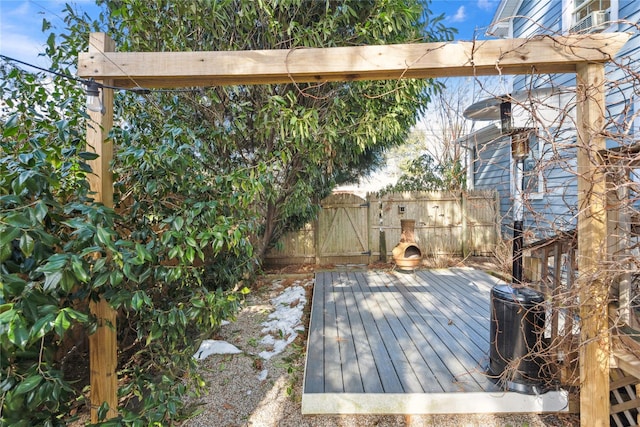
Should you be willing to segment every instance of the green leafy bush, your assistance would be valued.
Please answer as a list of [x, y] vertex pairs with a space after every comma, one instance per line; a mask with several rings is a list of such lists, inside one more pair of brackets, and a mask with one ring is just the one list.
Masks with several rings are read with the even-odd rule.
[[[91, 172], [87, 162], [96, 156], [85, 150], [85, 131], [89, 117], [84, 113], [82, 88], [72, 81], [59, 77], [49, 84], [43, 75], [26, 73], [4, 63], [0, 93], [10, 113], [0, 121], [0, 398], [0, 426], [65, 425], [72, 409], [84, 404], [82, 385], [86, 385], [86, 335], [95, 332], [97, 325], [89, 310], [89, 301], [105, 298], [117, 311], [121, 415], [109, 424], [164, 425], [183, 416], [183, 401], [188, 389], [196, 390], [204, 385], [195, 373], [193, 356], [201, 339], [214, 331], [222, 319], [233, 318], [256, 266], [250, 239], [253, 217], [247, 206], [261, 186], [255, 170], [221, 176], [210, 170], [187, 180], [188, 171], [198, 170], [197, 155], [185, 156], [185, 145], [192, 142], [193, 132], [166, 124], [155, 134], [115, 129], [112, 136], [118, 143], [118, 162], [114, 167], [118, 178], [116, 210], [94, 203], [85, 177]], [[60, 46], [50, 37], [50, 50], [60, 72], [69, 72], [59, 64], [71, 63], [69, 55], [87, 47], [66, 45], [86, 38], [67, 37]], [[80, 380], [72, 375], [76, 369], [85, 371]], [[69, 358], [75, 354], [74, 363], [81, 362], [80, 366], [70, 366]], [[126, 95], [117, 102], [127, 102]], [[72, 12], [68, 23], [73, 26]]]

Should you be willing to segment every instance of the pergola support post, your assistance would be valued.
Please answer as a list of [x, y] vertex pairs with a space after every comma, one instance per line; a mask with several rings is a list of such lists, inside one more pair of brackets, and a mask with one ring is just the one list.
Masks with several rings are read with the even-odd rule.
[[603, 269], [606, 252], [606, 177], [604, 167], [599, 158], [599, 152], [605, 148], [605, 139], [602, 132], [605, 120], [605, 95], [604, 91], [605, 71], [604, 63], [585, 63], [576, 65], [577, 81], [577, 139], [578, 151], [577, 155], [578, 191], [578, 255], [577, 259], [579, 275], [578, 283], [581, 323], [581, 336], [579, 353], [580, 369], [580, 412], [581, 426], [609, 426], [609, 397], [610, 380], [609, 375], [610, 341], [608, 315], [608, 288]]
[[[96, 301], [90, 301], [90, 311], [97, 318], [98, 326], [97, 331], [89, 337], [90, 350], [90, 387], [91, 423], [98, 423], [98, 410], [104, 402], [108, 405], [107, 419], [117, 416], [117, 346], [116, 313], [106, 300], [100, 299]], [[113, 157], [113, 148], [111, 143], [106, 141], [113, 124], [113, 90], [102, 88], [101, 93], [104, 113], [87, 110], [90, 120], [87, 126], [87, 151], [96, 153], [99, 157], [89, 163], [93, 171], [88, 180], [96, 202], [101, 203], [108, 207], [113, 207], [113, 177], [110, 168], [110, 163]], [[91, 33], [88, 52], [113, 52], [115, 48], [115, 43], [110, 37], [103, 33]], [[98, 83], [111, 85], [111, 80], [97, 80]]]

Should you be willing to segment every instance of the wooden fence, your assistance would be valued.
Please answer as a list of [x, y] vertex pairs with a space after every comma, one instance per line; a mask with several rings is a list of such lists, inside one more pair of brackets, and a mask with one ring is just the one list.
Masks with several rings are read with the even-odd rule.
[[380, 259], [383, 252], [390, 260], [392, 248], [399, 242], [401, 232], [400, 219], [415, 219], [415, 237], [424, 257], [433, 257], [443, 255], [461, 256], [474, 255], [492, 255], [499, 237], [499, 202], [496, 192], [480, 191], [463, 192], [410, 192], [390, 194], [380, 197], [370, 193], [365, 199], [353, 194], [341, 193], [331, 195], [321, 202], [322, 208], [317, 220], [307, 225], [301, 231], [288, 233], [268, 252], [265, 260], [266, 264], [333, 263], [348, 263], [359, 264], [375, 262]]

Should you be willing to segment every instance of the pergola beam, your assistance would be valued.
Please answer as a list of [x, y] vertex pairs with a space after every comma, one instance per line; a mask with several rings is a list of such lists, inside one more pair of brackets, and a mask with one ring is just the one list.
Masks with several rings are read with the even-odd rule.
[[166, 88], [220, 85], [369, 80], [510, 74], [575, 72], [578, 63], [603, 63], [610, 60], [629, 38], [627, 33], [599, 33], [558, 37], [541, 36], [528, 39], [491, 40], [470, 42], [426, 43], [325, 48], [299, 48], [287, 50], [269, 50], [198, 52], [103, 52], [91, 51], [79, 54], [78, 73], [82, 78], [111, 79], [116, 87]]

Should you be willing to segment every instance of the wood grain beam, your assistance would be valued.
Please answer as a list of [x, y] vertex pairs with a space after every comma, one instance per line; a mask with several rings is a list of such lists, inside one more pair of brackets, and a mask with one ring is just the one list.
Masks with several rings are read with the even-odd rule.
[[605, 122], [605, 75], [604, 64], [586, 63], [577, 65], [577, 139], [578, 151], [577, 155], [578, 191], [578, 252], [577, 259], [579, 275], [577, 283], [579, 296], [581, 324], [580, 330], [581, 340], [579, 351], [580, 363], [580, 413], [582, 426], [609, 426], [609, 373], [610, 343], [608, 305], [609, 288], [605, 279], [606, 272], [603, 267], [607, 259], [606, 182], [606, 168], [602, 163], [600, 153], [606, 146], [604, 134]]
[[[108, 404], [107, 420], [118, 415], [117, 384], [117, 348], [116, 325], [116, 312], [105, 299], [101, 298], [97, 301], [90, 301], [90, 312], [96, 317], [98, 324], [96, 332], [89, 337], [90, 351], [90, 387], [91, 423], [98, 423], [98, 410], [103, 403]], [[93, 173], [87, 177], [96, 202], [102, 203], [107, 207], [113, 207], [113, 177], [110, 168], [110, 163], [113, 157], [113, 146], [108, 140], [108, 135], [113, 123], [113, 91], [108, 89], [102, 89], [101, 92], [105, 113], [95, 112], [87, 110], [90, 119], [87, 126], [87, 151], [99, 154], [96, 159], [89, 161]], [[98, 51], [103, 52], [115, 50], [115, 42], [103, 33], [91, 33], [90, 38], [90, 51]], [[96, 79], [99, 83], [111, 85], [113, 81], [106, 79]]]
[[631, 35], [623, 33], [599, 33], [556, 37], [542, 36], [526, 39], [489, 40], [470, 42], [426, 43], [324, 48], [301, 48], [286, 50], [265, 50], [210, 52], [103, 52], [95, 48], [79, 55], [78, 73], [81, 78], [112, 79], [115, 86], [126, 88], [138, 87], [159, 88], [245, 84], [371, 80], [407, 78], [433, 78], [453, 76], [575, 72], [576, 63], [604, 63], [612, 58]]

